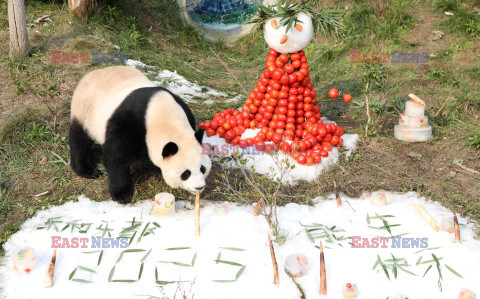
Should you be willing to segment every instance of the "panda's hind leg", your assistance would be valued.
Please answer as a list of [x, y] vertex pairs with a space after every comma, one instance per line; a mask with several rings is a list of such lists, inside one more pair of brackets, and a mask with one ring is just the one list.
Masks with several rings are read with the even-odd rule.
[[88, 135], [80, 123], [76, 118], [73, 118], [70, 125], [69, 137], [69, 141], [71, 158], [71, 167], [79, 176], [91, 179], [97, 178], [101, 175], [101, 171], [96, 167], [91, 158], [91, 156], [93, 141]]

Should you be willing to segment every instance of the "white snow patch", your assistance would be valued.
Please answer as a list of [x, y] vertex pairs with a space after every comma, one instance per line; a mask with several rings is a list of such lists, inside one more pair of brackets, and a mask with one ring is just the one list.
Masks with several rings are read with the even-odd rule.
[[[268, 226], [264, 218], [251, 215], [254, 208], [227, 203], [229, 212], [224, 216], [216, 215], [214, 203], [201, 208], [201, 237], [194, 237], [194, 211], [180, 210], [174, 217], [158, 218], [149, 214], [154, 204], [153, 200], [142, 201], [134, 205], [124, 206], [111, 201], [97, 202], [81, 197], [78, 202], [71, 202], [41, 211], [24, 223], [19, 231], [10, 237], [4, 245], [6, 251], [5, 266], [0, 266], [0, 289], [6, 299], [78, 298], [149, 298], [153, 296], [162, 298], [162, 287], [155, 285], [155, 265], [158, 270], [158, 279], [168, 281], [195, 280], [195, 284], [184, 282], [183, 288], [199, 299], [226, 298], [301, 298], [295, 285], [283, 270], [285, 258], [290, 254], [298, 252], [308, 256], [310, 269], [307, 275], [297, 279], [307, 298], [319, 298], [319, 263], [318, 238], [312, 244], [300, 222], [306, 225], [317, 223], [330, 227], [334, 225], [345, 231], [336, 233], [336, 237], [360, 236], [364, 238], [379, 236], [390, 237], [386, 231], [369, 228], [366, 222], [366, 215], [394, 215], [386, 220], [391, 224], [402, 224], [392, 228], [392, 235], [407, 233], [408, 238], [428, 238], [428, 249], [421, 252], [419, 248], [391, 248], [392, 242], [387, 243], [389, 248], [352, 248], [344, 241], [329, 243], [324, 240], [328, 295], [321, 298], [341, 298], [342, 286], [347, 283], [356, 283], [359, 289], [358, 299], [397, 298], [424, 299], [455, 298], [464, 286], [480, 295], [480, 242], [474, 239], [474, 224], [463, 218], [459, 218], [462, 236], [462, 244], [454, 244], [454, 235], [446, 232], [435, 232], [415, 210], [412, 203], [420, 203], [439, 223], [442, 215], [453, 215], [437, 202], [428, 201], [413, 193], [395, 194], [391, 206], [372, 206], [367, 194], [357, 200], [342, 196], [344, 207], [337, 209], [333, 194], [315, 206], [291, 204], [277, 209], [280, 226], [287, 235], [287, 243], [274, 245], [280, 276], [280, 286], [276, 287], [273, 282], [272, 264], [267, 239]], [[86, 254], [81, 252], [99, 250], [90, 248], [58, 248], [53, 288], [45, 289], [43, 284], [52, 253], [51, 236], [66, 238], [100, 236], [101, 232], [97, 228], [108, 223], [113, 238], [117, 237], [122, 229], [129, 226], [134, 216], [142, 224], [130, 248], [146, 250], [138, 253], [127, 253], [117, 265], [112, 279], [137, 279], [140, 267], [140, 259], [152, 248], [145, 261], [141, 280], [131, 283], [109, 282], [108, 277], [120, 254], [124, 249], [104, 248], [102, 262], [97, 266], [99, 253]], [[38, 266], [29, 274], [19, 274], [13, 270], [11, 256], [17, 248], [30, 245], [36, 252]], [[409, 266], [405, 268], [418, 276], [413, 276], [399, 270], [397, 280], [389, 269], [391, 280], [387, 279], [382, 269], [372, 270], [378, 254], [384, 261], [391, 258], [391, 253], [397, 258], [405, 258]], [[215, 263], [220, 247], [238, 247], [246, 251], [222, 250], [221, 259], [246, 265], [245, 270], [236, 282], [220, 283], [211, 280], [233, 280], [240, 267]], [[424, 262], [432, 259], [432, 252], [441, 260], [443, 280], [441, 293], [438, 287], [438, 274], [435, 264], [423, 278], [429, 264], [415, 265], [419, 258]], [[93, 223], [86, 234], [80, 234], [77, 227], [72, 233], [70, 226], [61, 232], [66, 223], [75, 220], [82, 223]], [[69, 276], [78, 265], [94, 269], [96, 274], [78, 270], [74, 277], [93, 281], [89, 285], [69, 280]], [[138, 236], [148, 222], [151, 228], [154, 221], [162, 226], [138, 242]], [[48, 219], [59, 216], [58, 233], [53, 228], [38, 230]], [[173, 298], [177, 286], [174, 282], [163, 287], [164, 297]], [[174, 261], [190, 264], [195, 251], [197, 255], [194, 267], [181, 267], [159, 261]], [[465, 278], [458, 278], [444, 266], [449, 265]], [[384, 225], [379, 219], [372, 219], [370, 226], [377, 227]], [[164, 250], [173, 247], [190, 247], [193, 249], [172, 251]], [[356, 212], [346, 204], [347, 199]]]
[[[175, 71], [163, 70], [157, 70], [157, 68], [153, 66], [147, 65], [139, 61], [128, 59], [126, 65], [143, 68], [148, 68], [147, 74], [154, 76], [157, 81], [153, 81], [156, 85], [163, 86], [183, 99], [186, 103], [199, 103], [195, 98], [207, 99], [202, 103], [211, 105], [218, 102], [209, 98], [213, 97], [221, 97], [225, 98], [230, 97], [226, 93], [218, 91], [212, 88], [200, 85], [196, 82], [191, 82], [179, 74]], [[226, 102], [236, 102], [242, 98], [242, 95], [236, 95], [233, 97], [224, 101]]]
[[[217, 135], [209, 137], [205, 134], [203, 138], [204, 149], [213, 147], [213, 154], [217, 148], [221, 154], [216, 156], [229, 156], [239, 151], [243, 154], [243, 158], [247, 160], [246, 164], [242, 166], [248, 169], [254, 168], [255, 172], [267, 175], [269, 178], [280, 179], [281, 183], [293, 185], [297, 183], [301, 180], [312, 181], [318, 178], [323, 171], [332, 165], [338, 163], [339, 155], [339, 151], [336, 146], [329, 152], [329, 156], [322, 159], [321, 163], [309, 166], [298, 164], [291, 156], [280, 151], [276, 155], [271, 155], [260, 152], [253, 146], [243, 150], [237, 146], [226, 143], [225, 139], [221, 138]], [[359, 137], [357, 134], [345, 134], [341, 137], [344, 141], [343, 146], [346, 150], [345, 153], [348, 157], [354, 150]], [[242, 139], [251, 138], [255, 137], [260, 130], [247, 129], [241, 136]], [[295, 165], [294, 169], [287, 170], [286, 164]], [[326, 118], [322, 118], [325, 123], [332, 123]], [[227, 163], [227, 166], [231, 167], [233, 163]]]

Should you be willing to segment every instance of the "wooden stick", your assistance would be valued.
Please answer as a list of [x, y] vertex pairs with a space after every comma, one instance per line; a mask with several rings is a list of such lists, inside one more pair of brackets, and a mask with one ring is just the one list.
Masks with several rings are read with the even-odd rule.
[[413, 204], [415, 208], [420, 214], [430, 225], [435, 231], [441, 231], [441, 229], [438, 225], [433, 217], [426, 212], [423, 206], [418, 204], [414, 202]]
[[236, 76], [232, 73], [228, 67], [218, 55], [210, 46], [209, 48], [214, 55], [216, 56], [219, 61], [225, 68], [228, 72], [235, 80], [237, 83], [242, 89], [245, 95], [248, 96], [248, 94], [245, 89], [243, 85], [240, 82]]
[[457, 217], [455, 211], [454, 214], [454, 223], [455, 239], [455, 243], [461, 243], [461, 240], [459, 226]]
[[454, 164], [457, 166], [465, 170], [474, 174], [480, 175], [480, 172], [476, 171], [476, 170], [465, 166], [461, 164]]
[[335, 180], [334, 183], [334, 189], [336, 197], [337, 203], [337, 208], [339, 208], [343, 206], [342, 203], [339, 193]]
[[327, 295], [326, 272], [325, 267], [325, 261], [323, 247], [321, 240], [320, 242], [320, 292], [319, 290], [320, 295]]
[[268, 238], [270, 250], [272, 260], [274, 276], [274, 282], [276, 286], [279, 286], [279, 282], [278, 265], [276, 259], [274, 250], [270, 235], [268, 232]]
[[56, 258], [56, 249], [55, 249], [52, 256], [50, 265], [49, 266], [46, 279], [45, 278], [44, 286], [45, 288], [49, 288], [53, 286], [54, 268], [55, 268]]
[[260, 214], [264, 207], [264, 202], [262, 198], [261, 197], [257, 204], [253, 212], [253, 214], [254, 216], [258, 216]]
[[195, 234], [196, 236], [200, 236], [200, 192], [198, 192], [196, 193], [195, 206]]

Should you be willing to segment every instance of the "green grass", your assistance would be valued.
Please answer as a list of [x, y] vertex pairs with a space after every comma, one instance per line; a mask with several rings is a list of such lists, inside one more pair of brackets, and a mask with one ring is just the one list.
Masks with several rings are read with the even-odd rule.
[[[218, 60], [212, 50], [224, 61], [248, 92], [254, 87], [264, 69], [268, 48], [261, 32], [254, 32], [228, 44], [209, 41], [201, 37], [194, 28], [183, 25], [178, 15], [179, 9], [171, 0], [121, 1], [113, 2], [85, 20], [74, 19], [62, 1], [27, 1], [27, 23], [45, 14], [51, 14], [52, 21], [47, 27], [39, 26], [29, 32], [33, 56], [24, 60], [8, 62], [8, 40], [0, 41], [1, 62], [13, 88], [13, 93], [5, 95], [19, 101], [31, 100], [25, 109], [21, 104], [0, 129], [0, 245], [40, 208], [64, 203], [83, 193], [97, 201], [108, 199], [108, 179], [104, 176], [96, 180], [84, 180], [75, 175], [68, 166], [69, 156], [68, 142], [69, 104], [73, 90], [83, 74], [105, 65], [77, 64], [51, 64], [51, 51], [74, 52], [127, 52], [130, 58], [164, 69], [175, 70], [188, 80], [229, 93], [243, 93], [242, 89]], [[310, 68], [312, 80], [318, 95], [325, 95], [333, 87], [354, 97], [352, 103], [335, 102], [321, 103], [321, 114], [337, 121], [345, 127], [347, 133], [363, 133], [366, 120], [365, 109], [365, 77], [382, 75], [369, 96], [373, 121], [372, 134], [365, 142], [392, 143], [393, 127], [398, 121], [398, 113], [403, 112], [408, 93], [417, 93], [427, 101], [427, 112], [435, 131], [435, 139], [430, 145], [435, 154], [478, 156], [480, 134], [477, 127], [480, 108], [480, 66], [471, 53], [476, 44], [476, 29], [466, 21], [478, 20], [478, 16], [458, 1], [436, 1], [434, 5], [417, 1], [393, 0], [389, 5], [381, 6], [384, 1], [350, 1], [336, 0], [334, 5], [339, 8], [349, 7], [345, 14], [347, 29], [343, 38], [326, 40], [317, 36], [305, 50]], [[379, 158], [365, 146], [349, 159], [341, 160], [340, 166], [334, 167], [312, 184], [303, 182], [294, 188], [282, 188], [281, 204], [289, 203], [295, 195], [298, 203], [309, 203], [310, 198], [332, 192], [331, 182], [334, 178], [349, 195], [358, 196], [357, 192], [391, 187], [393, 192], [426, 189], [421, 193], [479, 221], [477, 202], [465, 199], [473, 197], [471, 188], [464, 188], [455, 181], [443, 181], [436, 178], [417, 175], [413, 180], [406, 175], [417, 171], [405, 163], [384, 161], [388, 171], [403, 179], [392, 179], [371, 166]], [[421, 20], [414, 19], [413, 12], [423, 8], [427, 13], [440, 14], [448, 21], [441, 25], [456, 34], [452, 41], [444, 37], [441, 47], [425, 50], [437, 56], [424, 65], [387, 63], [381, 66], [351, 62], [350, 50], [359, 50], [366, 53], [400, 51], [421, 53], [428, 44], [412, 45], [406, 40], [407, 36], [425, 29]], [[186, 192], [169, 188], [157, 173], [134, 167], [133, 172], [136, 183], [134, 202], [152, 197], [159, 192], [172, 192], [179, 199], [190, 199]], [[238, 108], [242, 103], [225, 103], [220, 99], [213, 105], [190, 104], [198, 122], [212, 118], [215, 113], [228, 108]], [[393, 143], [383, 152], [393, 159], [420, 146]], [[211, 185], [205, 194], [208, 199], [224, 199], [223, 194], [213, 191], [218, 174], [211, 174]], [[0, 14], [0, 33], [8, 37], [6, 17]], [[94, 151], [95, 162], [102, 164], [101, 149], [97, 146]], [[440, 165], [419, 164], [434, 173]], [[6, 12], [6, 0], [0, 0], [0, 9]], [[446, 18], [442, 11], [456, 12], [454, 16]], [[47, 195], [32, 197], [47, 190]], [[234, 171], [231, 176], [242, 180]]]
[[480, 14], [476, 11], [470, 9], [464, 5], [461, 1], [457, 0], [437, 0], [435, 3], [435, 7], [442, 12], [451, 12], [455, 15], [449, 16], [449, 18], [441, 24], [451, 32], [464, 33], [474, 38], [480, 38]]

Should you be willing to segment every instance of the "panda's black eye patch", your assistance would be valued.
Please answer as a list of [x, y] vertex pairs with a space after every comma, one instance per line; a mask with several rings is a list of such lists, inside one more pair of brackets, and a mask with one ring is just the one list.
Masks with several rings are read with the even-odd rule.
[[205, 166], [202, 165], [200, 168], [201, 173], [204, 174], [205, 174], [206, 170]]
[[188, 179], [191, 175], [191, 171], [189, 170], [185, 170], [181, 175], [181, 179], [184, 181]]

